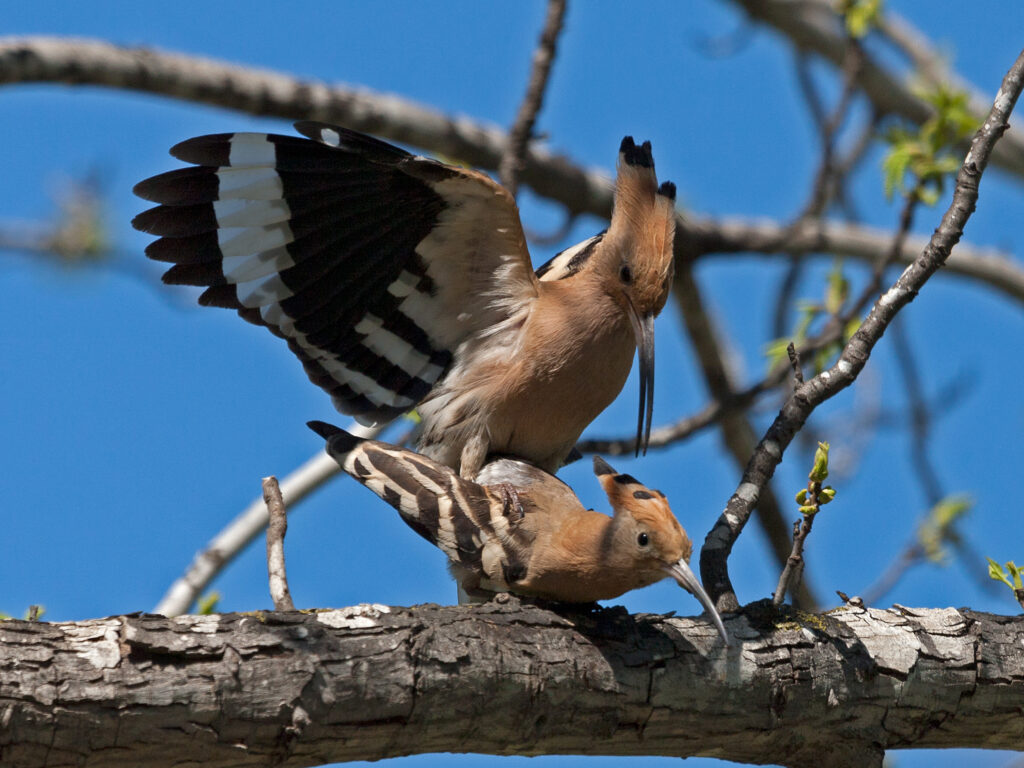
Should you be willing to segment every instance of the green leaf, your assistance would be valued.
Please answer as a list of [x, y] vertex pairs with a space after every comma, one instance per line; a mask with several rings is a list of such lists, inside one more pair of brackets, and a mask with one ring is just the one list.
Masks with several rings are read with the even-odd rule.
[[992, 580], [1000, 581], [1006, 584], [1009, 588], [1014, 589], [1013, 585], [1007, 577], [1002, 568], [996, 561], [991, 558], [987, 558], [989, 565], [989, 575]]
[[1024, 583], [1022, 583], [1022, 574], [1024, 574], [1024, 568], [1018, 568], [1013, 561], [1008, 561], [1005, 565], [1010, 574], [1013, 579], [1015, 589], [1024, 589]]
[[862, 323], [862, 319], [859, 317], [855, 317], [848, 321], [848, 322], [844, 329], [844, 343], [849, 341], [849, 340], [859, 329]]
[[828, 457], [830, 448], [830, 444], [826, 442], [819, 442], [814, 457], [812, 469], [808, 477], [813, 482], [823, 482], [828, 476]]
[[197, 613], [200, 615], [210, 615], [215, 613], [222, 595], [217, 591], [212, 591], [199, 598], [197, 602]]
[[930, 509], [918, 530], [918, 541], [927, 559], [935, 564], [944, 566], [949, 558], [944, 543], [959, 541], [959, 535], [954, 526], [957, 521], [969, 512], [973, 505], [972, 498], [963, 495], [946, 496]]
[[836, 493], [835, 489], [829, 486], [821, 489], [819, 493], [819, 504], [824, 505], [830, 503], [835, 497]]
[[824, 306], [826, 311], [831, 315], [837, 315], [848, 298], [849, 290], [849, 283], [844, 274], [841, 260], [836, 260], [828, 274]]
[[880, 20], [882, 5], [882, 0], [841, 0], [839, 10], [844, 16], [845, 25], [849, 36], [856, 38], [863, 38]]
[[771, 369], [779, 362], [788, 357], [788, 346], [791, 340], [787, 338], [779, 338], [766, 343], [764, 353], [768, 360]]
[[909, 145], [902, 144], [894, 144], [883, 160], [883, 174], [886, 199], [891, 201], [896, 190], [904, 191], [903, 180], [910, 165], [911, 155]]
[[923, 187], [918, 190], [918, 197], [921, 201], [921, 202], [930, 207], [934, 206], [938, 202], [940, 195], [940, 190], [934, 187]]

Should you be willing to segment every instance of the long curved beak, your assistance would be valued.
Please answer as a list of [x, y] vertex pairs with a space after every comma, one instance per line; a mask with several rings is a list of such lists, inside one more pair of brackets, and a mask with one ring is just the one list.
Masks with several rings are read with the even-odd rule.
[[681, 560], [669, 566], [665, 566], [665, 570], [676, 580], [678, 584], [693, 594], [700, 601], [712, 618], [726, 645], [730, 645], [729, 639], [722, 620], [710, 598], [685, 560]]
[[633, 328], [638, 353], [640, 388], [636, 450], [635, 455], [639, 456], [641, 451], [646, 454], [649, 442], [652, 424], [654, 389], [654, 368], [655, 356], [654, 333], [654, 314], [648, 314], [641, 316], [633, 306], [632, 302], [628, 302], [628, 312]]

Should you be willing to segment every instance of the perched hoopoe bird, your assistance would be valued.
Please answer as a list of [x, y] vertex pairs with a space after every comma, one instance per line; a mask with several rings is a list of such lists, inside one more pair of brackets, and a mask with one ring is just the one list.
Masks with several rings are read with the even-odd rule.
[[[615, 512], [613, 517], [585, 509], [570, 487], [552, 475], [517, 459], [499, 458], [487, 464], [474, 481], [463, 478], [453, 470], [422, 455], [388, 444], [359, 438], [323, 422], [309, 422], [309, 426], [327, 441], [327, 452], [353, 477], [396, 509], [409, 526], [448, 555], [451, 572], [464, 592], [472, 596], [505, 591], [563, 602], [577, 603], [608, 599], [670, 577], [701, 600], [728, 645], [728, 637], [717, 610], [688, 565], [693, 545], [660, 491], [648, 489], [631, 476], [617, 473], [601, 458], [594, 457], [594, 470]], [[507, 484], [517, 489], [513, 496], [504, 491]]]
[[242, 317], [286, 339], [313, 382], [328, 391], [338, 409], [365, 424], [383, 423], [416, 407], [423, 421], [419, 451], [472, 479], [491, 453], [518, 456], [550, 472], [558, 471], [585, 427], [619, 394], [639, 349], [640, 399], [636, 451], [648, 444], [653, 403], [654, 319], [665, 304], [672, 277], [675, 186], [656, 182], [650, 144], [624, 138], [620, 149], [614, 213], [608, 230], [567, 250], [534, 272], [513, 196], [486, 175], [415, 156], [366, 135], [318, 123], [300, 121], [295, 128], [306, 138], [254, 133], [219, 134], [190, 139], [172, 148], [172, 156], [197, 165], [155, 176], [135, 186], [137, 196], [161, 204], [134, 218], [135, 228], [161, 236], [145, 250], [150, 258], [175, 263], [162, 277], [166, 283], [208, 286], [199, 303], [236, 309]]

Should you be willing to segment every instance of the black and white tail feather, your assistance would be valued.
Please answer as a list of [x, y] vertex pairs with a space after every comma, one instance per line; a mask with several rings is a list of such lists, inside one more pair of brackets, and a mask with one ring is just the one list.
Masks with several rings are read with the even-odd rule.
[[455, 471], [416, 453], [375, 441], [358, 438], [339, 428], [320, 421], [310, 421], [308, 426], [327, 441], [326, 451], [347, 473], [397, 510], [411, 528], [447, 555], [460, 586], [470, 583], [486, 592], [504, 591], [525, 575], [532, 538], [522, 525], [524, 509], [477, 483], [464, 479]]

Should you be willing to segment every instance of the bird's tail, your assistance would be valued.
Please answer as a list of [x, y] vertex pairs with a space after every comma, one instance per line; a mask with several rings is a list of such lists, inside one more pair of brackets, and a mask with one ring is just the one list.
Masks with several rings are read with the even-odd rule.
[[[415, 452], [385, 443], [356, 437], [341, 429], [317, 420], [307, 425], [327, 441], [326, 451], [350, 475], [397, 510], [405, 522], [415, 531], [442, 550], [453, 562], [477, 572], [481, 566], [481, 553], [485, 544], [494, 533], [500, 517], [501, 504], [482, 486], [462, 478], [452, 469]], [[497, 507], [499, 514], [492, 514], [492, 507]]]

